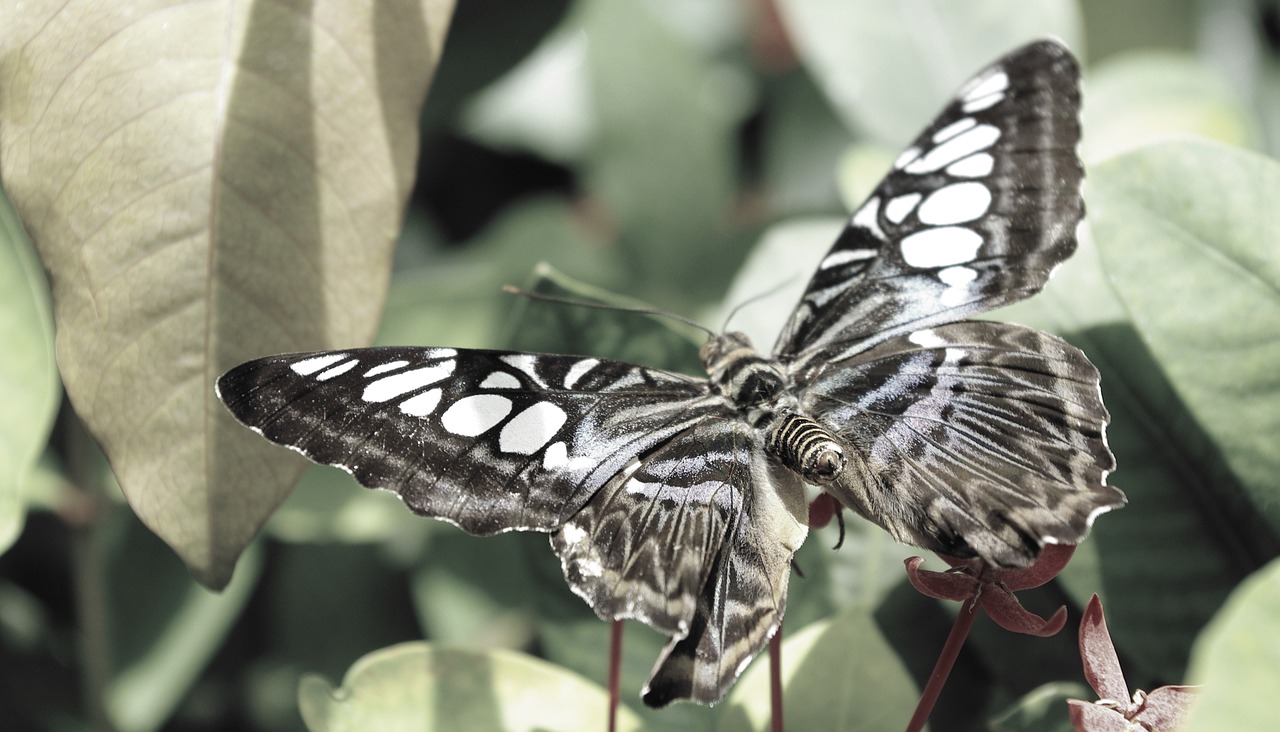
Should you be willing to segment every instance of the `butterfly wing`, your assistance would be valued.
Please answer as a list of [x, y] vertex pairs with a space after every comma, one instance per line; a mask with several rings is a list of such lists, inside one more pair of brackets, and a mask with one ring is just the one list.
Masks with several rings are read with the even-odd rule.
[[643, 694], [649, 706], [663, 706], [679, 698], [710, 704], [722, 699], [732, 684], [778, 628], [784, 611], [791, 559], [808, 532], [803, 486], [796, 475], [767, 458], [759, 432], [738, 419], [715, 419], [689, 429], [620, 473], [553, 537], [553, 545], [562, 559], [570, 585], [604, 617], [635, 617], [672, 635]]
[[997, 565], [1028, 565], [1046, 542], [1076, 543], [1083, 538], [1098, 512], [1124, 504], [1123, 494], [1104, 483], [1115, 462], [1102, 435], [1109, 416], [1101, 403], [1098, 374], [1081, 352], [1056, 338], [1024, 328], [958, 319], [1033, 295], [1042, 288], [1054, 268], [1075, 250], [1075, 231], [1082, 216], [1078, 68], [1068, 50], [1047, 40], [1017, 50], [976, 74], [897, 160], [890, 173], [855, 214], [823, 261], [777, 344], [775, 354], [788, 368], [806, 413], [820, 418], [846, 444], [850, 467], [827, 491], [901, 540], [948, 554], [978, 556]]
[[1103, 434], [1107, 416], [1098, 387], [1098, 373], [1079, 350], [1056, 337], [1016, 325], [968, 320], [885, 340], [848, 361], [822, 371], [804, 394], [804, 408], [823, 416], [845, 442], [856, 447], [847, 474], [826, 488], [846, 505], [877, 521], [899, 540], [949, 555], [978, 556], [999, 566], [1022, 566], [1033, 560], [1044, 543], [1078, 544], [1098, 513], [1124, 504], [1124, 494], [1104, 482], [1115, 464]]
[[482, 535], [522, 529], [547, 531], [559, 527], [632, 458], [651, 450], [723, 406], [699, 380], [614, 361], [493, 351], [393, 347], [277, 356], [241, 364], [217, 380], [218, 395], [235, 417], [270, 440], [289, 447], [315, 461], [344, 469], [366, 486], [392, 489], [416, 512], [451, 522], [469, 532]]
[[1080, 140], [1078, 66], [1068, 50], [1053, 41], [1029, 44], [987, 67], [964, 85], [939, 115], [897, 159], [891, 171], [853, 216], [821, 263], [774, 348], [775, 355], [803, 366], [864, 348], [891, 336], [958, 319], [1030, 296], [1042, 288], [1054, 268], [1075, 250], [1074, 232], [1084, 212], [1080, 189], [1084, 171], [1075, 151]]
[[[794, 476], [769, 464], [759, 432], [747, 426], [723, 397], [711, 393], [706, 381], [610, 360], [509, 352], [397, 347], [277, 356], [241, 364], [218, 379], [217, 393], [236, 418], [272, 441], [349, 472], [364, 485], [394, 490], [417, 513], [443, 519], [477, 535], [520, 529], [549, 531], [571, 587], [604, 619], [637, 618], [679, 640], [698, 629], [699, 653], [660, 677], [677, 690], [661, 699], [692, 698], [708, 703], [720, 700], [747, 660], [755, 655], [780, 622], [790, 559], [805, 537], [803, 487]], [[705, 606], [708, 586], [717, 588], [716, 607]], [[749, 582], [735, 578], [755, 571]]]

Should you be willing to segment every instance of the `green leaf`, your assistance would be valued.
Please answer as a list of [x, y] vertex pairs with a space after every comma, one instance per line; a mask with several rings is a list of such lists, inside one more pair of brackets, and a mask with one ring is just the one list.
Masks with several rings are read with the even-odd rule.
[[775, 225], [766, 230], [736, 275], [723, 302], [722, 312], [711, 321], [717, 326], [733, 314], [727, 325], [733, 330], [746, 333], [759, 351], [770, 350], [827, 250], [831, 247], [844, 224], [844, 220], [830, 217], [793, 218]]
[[[1062, 335], [1081, 348], [1100, 371], [1103, 397], [1112, 418], [1106, 434], [1119, 468], [1108, 480], [1126, 492], [1129, 505], [1098, 518], [1090, 536], [1061, 576], [1061, 583], [1081, 607], [1095, 591], [1104, 597], [1117, 644], [1132, 662], [1128, 670], [1134, 684], [1158, 678], [1180, 677], [1193, 639], [1250, 564], [1231, 547], [1232, 535], [1224, 532], [1221, 513], [1214, 510], [1211, 495], [1220, 483], [1197, 456], [1204, 438], [1169, 387], [1167, 379], [1131, 323], [1127, 309], [1112, 288], [1099, 251], [1106, 228], [1097, 230], [1099, 242], [1083, 236], [1076, 254], [1057, 271], [1042, 293], [1028, 300], [988, 314], [991, 319], [1018, 322]], [[1106, 206], [1095, 184], [1085, 188], [1091, 218]], [[1179, 603], [1152, 602], [1150, 598], [1177, 594]]]
[[847, 125], [893, 147], [904, 145], [922, 128], [963, 81], [1002, 54], [1041, 37], [1055, 36], [1077, 51], [1082, 47], [1078, 4], [1069, 0], [1048, 0], [1031, 4], [1017, 0], [972, 0], [962, 3], [932, 0], [906, 5], [865, 0], [784, 0], [779, 5], [802, 59]]
[[581, 22], [588, 41], [587, 56], [591, 98], [597, 124], [596, 135], [584, 166], [584, 178], [591, 192], [599, 198], [619, 233], [617, 242], [633, 280], [650, 286], [665, 302], [704, 303], [718, 297], [740, 252], [724, 229], [735, 199], [736, 128], [747, 108], [749, 83], [733, 68], [714, 63], [666, 23], [649, 3], [581, 3]]
[[[1273, 211], [1280, 194], [1280, 167], [1273, 160], [1213, 143], [1184, 142], [1154, 146], [1118, 157], [1095, 170], [1091, 218], [1104, 264], [1133, 323], [1183, 405], [1242, 486], [1253, 506], [1269, 524], [1272, 536], [1253, 539], [1266, 546], [1258, 554], [1267, 559], [1277, 549], [1274, 536], [1280, 533], [1280, 441], [1280, 369], [1280, 260], [1275, 255], [1275, 243], [1280, 240], [1280, 220]], [[1239, 499], [1226, 493], [1206, 498], [1226, 503]], [[1257, 534], [1266, 531], [1238, 525], [1233, 530]]]
[[4, 344], [4, 358], [0, 360], [0, 402], [4, 407], [0, 421], [0, 554], [4, 553], [21, 534], [26, 512], [26, 486], [43, 450], [59, 406], [61, 392], [54, 359], [53, 326], [45, 280], [22, 225], [4, 193], [0, 189], [0, 343]]
[[115, 728], [123, 732], [149, 732], [162, 728], [223, 643], [246, 606], [262, 571], [262, 551], [248, 550], [233, 581], [218, 594], [197, 585], [179, 563], [127, 513], [115, 511], [102, 550], [111, 559], [108, 571], [112, 649], [117, 663], [105, 694], [105, 706]]
[[1082, 123], [1085, 133], [1082, 143], [1085, 160], [1100, 160], [1152, 143], [1187, 136], [1197, 136], [1237, 146], [1250, 146], [1257, 137], [1248, 113], [1240, 103], [1233, 88], [1193, 56], [1168, 52], [1147, 52], [1128, 54], [1108, 61], [1092, 70], [1086, 79]]
[[397, 0], [373, 4], [314, 3], [300, 11], [271, 2], [208, 5], [158, 0], [142, 12], [121, 4], [33, 5], [10, 15], [0, 45], [0, 76], [7, 81], [0, 109], [0, 172], [52, 278], [61, 373], [72, 403], [106, 453], [134, 511], [179, 554], [203, 584], [220, 588], [229, 580], [236, 558], [292, 485], [302, 463], [234, 423], [212, 394], [216, 375], [240, 361], [269, 353], [370, 342], [385, 291], [392, 246], [414, 175], [420, 105], [441, 47], [453, 0]]
[[1188, 730], [1267, 729], [1275, 722], [1274, 698], [1276, 689], [1280, 687], [1280, 560], [1274, 560], [1239, 586], [1196, 643], [1188, 675], [1191, 683], [1204, 685], [1197, 690], [1198, 699]]
[[1072, 732], [1073, 728], [1069, 716], [1067, 699], [1091, 700], [1095, 695], [1088, 687], [1078, 682], [1056, 682], [1044, 685], [1025, 695], [1000, 715], [992, 719], [990, 727], [993, 732]]
[[[804, 730], [843, 729], [893, 729], [903, 727], [912, 715], [920, 692], [892, 648], [881, 635], [873, 617], [861, 606], [857, 606], [828, 621], [815, 623], [784, 640], [782, 651], [783, 706], [786, 729]], [[720, 725], [721, 730], [768, 730], [770, 717], [769, 664], [761, 660], [748, 669], [728, 697]]]
[[[518, 303], [512, 318], [508, 342], [513, 349], [606, 357], [658, 368], [706, 375], [700, 364], [698, 349], [704, 336], [692, 328], [677, 321], [654, 314], [643, 314], [526, 299]], [[547, 265], [539, 265], [528, 288], [537, 293], [618, 308], [647, 309], [645, 304], [575, 280]]]
[[[299, 688], [299, 707], [309, 730], [316, 732], [364, 731], [368, 730], [426, 732], [433, 730], [497, 730], [510, 731], [602, 729], [606, 726], [607, 694], [604, 689], [579, 676], [522, 654], [506, 651], [477, 652], [443, 648], [420, 642], [400, 644], [371, 653], [352, 666], [339, 689], [317, 676], [305, 676]], [[639, 720], [624, 707], [618, 710], [618, 730], [640, 729]]]

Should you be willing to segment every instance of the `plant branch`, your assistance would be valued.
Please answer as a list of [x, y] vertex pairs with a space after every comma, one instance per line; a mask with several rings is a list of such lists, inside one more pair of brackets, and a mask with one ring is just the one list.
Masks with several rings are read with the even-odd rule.
[[967, 599], [961, 606], [954, 623], [921, 697], [915, 712], [908, 725], [907, 732], [921, 732], [931, 713], [977, 616], [977, 596]]

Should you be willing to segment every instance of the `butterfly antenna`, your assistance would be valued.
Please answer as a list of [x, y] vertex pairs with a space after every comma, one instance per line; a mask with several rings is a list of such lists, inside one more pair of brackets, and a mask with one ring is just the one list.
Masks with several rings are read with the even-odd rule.
[[721, 332], [726, 332], [731, 321], [740, 311], [747, 306], [772, 296], [791, 284], [795, 279], [795, 275], [785, 279], [766, 290], [750, 297], [734, 306], [726, 317], [722, 326]]
[[714, 331], [699, 323], [681, 315], [652, 308], [627, 306], [595, 302], [546, 294], [523, 289], [509, 284], [502, 287], [503, 291], [509, 294], [524, 296], [535, 300], [566, 305], [669, 318], [675, 320], [712, 336], [717, 335]]

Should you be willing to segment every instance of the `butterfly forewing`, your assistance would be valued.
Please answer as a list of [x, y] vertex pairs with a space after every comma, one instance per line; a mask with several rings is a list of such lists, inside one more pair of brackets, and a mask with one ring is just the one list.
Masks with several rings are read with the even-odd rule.
[[1084, 210], [1080, 192], [1083, 170], [1076, 151], [1080, 139], [1078, 67], [1070, 53], [1059, 44], [1045, 41], [1024, 47], [978, 73], [897, 159], [891, 171], [852, 217], [820, 265], [775, 347], [775, 355], [802, 363], [836, 359], [893, 335], [959, 319], [1030, 296], [1042, 288], [1054, 267], [1074, 252], [1074, 232]]
[[218, 379], [219, 395], [237, 418], [273, 441], [291, 447], [316, 461], [345, 469], [364, 485], [395, 490], [414, 511], [449, 521], [473, 533], [486, 534], [516, 529], [550, 530], [559, 527], [632, 459], [652, 449], [710, 414], [724, 412], [723, 400], [708, 395], [705, 384], [694, 379], [617, 362], [578, 357], [428, 348], [376, 348], [272, 357], [243, 364]]

